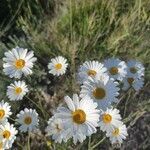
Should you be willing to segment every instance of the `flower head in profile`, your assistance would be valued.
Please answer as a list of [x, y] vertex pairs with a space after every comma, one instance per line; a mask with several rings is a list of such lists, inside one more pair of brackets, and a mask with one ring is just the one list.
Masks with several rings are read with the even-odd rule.
[[59, 76], [65, 74], [67, 67], [68, 66], [67, 59], [63, 58], [65, 57], [59, 56], [57, 57], [56, 57], [52, 59], [51, 60], [51, 61], [48, 65], [49, 73], [53, 74], [54, 75]]
[[65, 97], [65, 101], [67, 105], [67, 109], [66, 107], [60, 107], [57, 109], [57, 113], [55, 115], [56, 117], [61, 119], [63, 122], [65, 126], [65, 135], [67, 139], [73, 137], [73, 141], [75, 145], [78, 142], [76, 141], [83, 142], [86, 138], [86, 136], [89, 136], [97, 131], [96, 128], [98, 126], [99, 116], [99, 111], [97, 108], [96, 110], [97, 104], [92, 101], [89, 97], [86, 97], [80, 100], [77, 94], [74, 94], [72, 99], [68, 96]]
[[121, 117], [119, 113], [119, 110], [111, 108], [107, 108], [107, 109], [106, 111], [102, 111], [100, 116], [100, 120], [99, 125], [101, 130], [104, 131], [108, 132], [108, 133], [112, 131], [114, 128], [115, 130], [115, 127], [122, 124], [121, 119]]
[[22, 109], [18, 115], [17, 113], [17, 118], [16, 120], [20, 125], [19, 129], [21, 132], [25, 132], [30, 131], [30, 132], [36, 130], [38, 126], [39, 122], [38, 115], [36, 111], [37, 110], [25, 108], [23, 111]]
[[15, 81], [15, 82], [10, 84], [7, 88], [7, 95], [10, 101], [15, 101], [22, 100], [24, 96], [25, 96], [28, 91], [27, 85], [26, 85], [24, 81]]
[[125, 62], [120, 60], [121, 59], [110, 58], [104, 61], [104, 65], [107, 69], [108, 74], [110, 77], [115, 79], [116, 80], [122, 81], [125, 76], [126, 76], [127, 72], [127, 66]]
[[109, 137], [110, 140], [112, 144], [117, 144], [121, 145], [122, 142], [124, 142], [122, 141], [126, 139], [127, 135], [128, 135], [126, 126], [122, 123], [123, 124], [115, 125], [117, 126], [110, 131], [106, 133], [106, 136]]
[[60, 118], [56, 118], [55, 115], [53, 117], [49, 119], [47, 128], [46, 129], [47, 135], [51, 136], [52, 134], [52, 139], [56, 141], [55, 142], [61, 143], [62, 141], [67, 142], [67, 138], [65, 136], [65, 125], [64, 125], [62, 120]]
[[7, 123], [4, 125], [0, 125], [0, 141], [3, 143], [1, 143], [3, 147], [5, 147], [7, 149], [11, 148], [13, 143], [14, 143], [15, 138], [16, 140], [16, 135], [18, 132], [14, 126], [11, 124]]
[[127, 62], [127, 68], [128, 66], [127, 70], [127, 74], [128, 76], [132, 76], [132, 77], [140, 79], [140, 78], [144, 76], [144, 72], [145, 68], [144, 68], [143, 64], [135, 60], [130, 60], [128, 61]]
[[94, 77], [100, 74], [105, 73], [107, 69], [105, 68], [103, 64], [97, 61], [87, 61], [83, 63], [80, 67], [78, 71], [78, 79], [81, 84], [89, 78], [87, 77]]
[[4, 70], [3, 68], [4, 73], [10, 77], [11, 78], [16, 78], [20, 79], [24, 73], [25, 77], [26, 76], [30, 74], [32, 74], [33, 63], [37, 60], [36, 59], [34, 56], [33, 51], [28, 52], [28, 50], [23, 48], [15, 47], [17, 48], [13, 48], [11, 51], [5, 52], [5, 57], [3, 59], [4, 63], [3, 66]]
[[11, 108], [9, 104], [6, 102], [4, 102], [3, 99], [0, 103], [0, 124], [4, 124], [3, 125], [7, 123], [8, 118], [12, 113], [10, 109]]
[[80, 96], [81, 98], [85, 98], [83, 97], [88, 96], [96, 102], [98, 103], [98, 108], [105, 110], [108, 107], [114, 102], [117, 102], [118, 100], [117, 95], [118, 97], [119, 93], [118, 82], [117, 82], [112, 79], [108, 77], [110, 76], [101, 76], [94, 78], [90, 78], [86, 81], [85, 81], [81, 87]]
[[142, 88], [144, 84], [144, 80], [142, 76], [140, 79], [136, 77], [133, 77], [133, 75], [131, 76], [126, 76], [123, 80], [123, 85], [122, 90], [126, 91], [127, 90], [131, 87], [136, 91], [138, 91]]

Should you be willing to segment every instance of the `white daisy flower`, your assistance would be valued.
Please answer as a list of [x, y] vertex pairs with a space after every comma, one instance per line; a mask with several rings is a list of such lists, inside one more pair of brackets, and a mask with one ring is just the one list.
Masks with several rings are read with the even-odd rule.
[[49, 119], [47, 128], [46, 129], [47, 135], [50, 135], [48, 136], [52, 135], [52, 139], [56, 141], [55, 142], [61, 143], [62, 141], [67, 142], [67, 139], [63, 136], [65, 136], [64, 131], [65, 133], [63, 121], [61, 119], [57, 118], [54, 116], [53, 117]]
[[87, 77], [94, 77], [99, 74], [101, 74], [105, 72], [106, 72], [107, 69], [105, 68], [103, 64], [98, 62], [99, 61], [87, 61], [83, 63], [84, 64], [80, 66], [78, 73], [78, 80], [81, 84], [89, 78]]
[[122, 140], [125, 140], [128, 135], [126, 126], [122, 123], [123, 124], [120, 124], [117, 128], [116, 126], [113, 130], [112, 128], [112, 131], [106, 133], [106, 136], [109, 137], [110, 140], [112, 144], [120, 144], [124, 141]]
[[90, 78], [86, 81], [85, 81], [81, 87], [80, 96], [82, 98], [86, 96], [88, 96], [96, 102], [98, 103], [98, 106], [99, 108], [104, 110], [111, 105], [112, 102], [116, 102], [118, 101], [117, 96], [119, 95], [118, 90], [119, 92], [119, 88], [116, 86], [118, 86], [118, 82], [117, 82], [112, 79], [108, 77], [110, 76], [102, 76], [102, 80], [101, 78]]
[[65, 57], [59, 56], [57, 57], [56, 57], [52, 59], [51, 60], [51, 61], [48, 65], [49, 73], [53, 74], [54, 75], [59, 76], [65, 74], [67, 67], [68, 66], [67, 59], [63, 58]]
[[20, 125], [19, 129], [21, 132], [25, 132], [30, 131], [30, 132], [36, 130], [38, 126], [39, 123], [38, 114], [36, 111], [37, 110], [25, 108], [23, 111], [22, 109], [18, 115], [17, 113], [17, 118], [16, 120]]
[[129, 60], [127, 63], [128, 68], [127, 71], [129, 72], [127, 72], [129, 76], [132, 76], [136, 78], [140, 78], [144, 76], [144, 72], [145, 68], [144, 68], [143, 64], [135, 60]]
[[34, 57], [33, 51], [28, 52], [28, 50], [23, 48], [15, 47], [17, 48], [12, 49], [12, 51], [5, 52], [5, 57], [3, 59], [4, 63], [3, 66], [4, 70], [3, 68], [4, 73], [10, 77], [11, 78], [16, 78], [20, 79], [24, 73], [25, 77], [26, 76], [30, 74], [32, 74], [32, 70], [31, 70], [33, 66], [33, 64], [36, 60], [35, 56], [34, 58], [33, 55]]
[[28, 91], [27, 85], [26, 85], [24, 81], [15, 81], [14, 84], [12, 82], [7, 88], [7, 95], [10, 101], [15, 101], [22, 100], [24, 96], [25, 96]]
[[[109, 75], [107, 74], [109, 73], [102, 73], [98, 74], [94, 77], [97, 79], [103, 81], [107, 79], [110, 79]], [[113, 80], [113, 79], [112, 78], [112, 80]]]
[[113, 130], [116, 126], [118, 126], [122, 124], [121, 119], [121, 117], [119, 113], [119, 110], [111, 108], [107, 108], [107, 109], [106, 111], [102, 111], [100, 116], [100, 120], [99, 125], [101, 130], [104, 131], [108, 132], [108, 133]]
[[12, 113], [10, 110], [11, 107], [10, 106], [7, 102], [1, 101], [0, 104], [0, 124], [4, 124], [3, 125], [7, 123], [8, 119], [7, 119]]
[[112, 58], [110, 58], [104, 61], [104, 65], [107, 69], [109, 71], [107, 71], [109, 76], [115, 79], [116, 80], [120, 80], [121, 82], [126, 75], [127, 73], [127, 67], [125, 62], [120, 60], [121, 59]]
[[122, 89], [126, 91], [127, 90], [131, 87], [133, 87], [135, 91], [138, 91], [143, 87], [144, 83], [144, 79], [142, 78], [139, 79], [132, 76], [127, 76], [127, 77], [123, 79], [123, 85]]
[[65, 135], [67, 139], [73, 137], [73, 141], [75, 145], [77, 143], [77, 141], [82, 142], [86, 139], [86, 136], [89, 136], [97, 131], [96, 128], [98, 126], [99, 116], [99, 111], [97, 108], [96, 110], [97, 104], [92, 101], [89, 97], [86, 97], [80, 100], [77, 94], [74, 94], [73, 97], [73, 101], [71, 98], [67, 96], [65, 97], [65, 101], [68, 107], [68, 108], [63, 107], [59, 107], [57, 110], [57, 112], [55, 115], [56, 117], [61, 119], [63, 122], [65, 126]]
[[2, 143], [6, 149], [8, 149], [12, 147], [12, 143], [13, 145], [15, 138], [16, 140], [16, 135], [18, 132], [14, 126], [11, 124], [7, 123], [4, 125], [0, 125], [0, 141], [2, 141]]

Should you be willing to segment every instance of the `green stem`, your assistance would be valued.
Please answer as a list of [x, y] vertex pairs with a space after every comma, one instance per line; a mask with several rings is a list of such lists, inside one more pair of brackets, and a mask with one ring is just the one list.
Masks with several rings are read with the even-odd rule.
[[25, 147], [18, 142], [15, 143], [22, 149]]
[[91, 150], [92, 150], [101, 144], [106, 138], [105, 136], [104, 138], [99, 141], [98, 143], [91, 147]]
[[30, 150], [30, 132], [28, 132], [28, 141], [27, 146], [28, 148], [26, 149]]
[[91, 136], [89, 137], [88, 146], [88, 150], [91, 150]]
[[131, 94], [131, 92], [130, 92], [126, 100], [124, 108], [123, 119], [125, 117], [127, 110], [128, 101], [129, 101]]
[[30, 97], [24, 96], [31, 102], [42, 112], [44, 118], [45, 116], [45, 114], [41, 108], [42, 107], [39, 107], [37, 103], [35, 103], [32, 99], [28, 98]]
[[124, 98], [129, 94], [131, 87], [125, 92], [127, 93], [123, 94], [121, 98], [120, 98], [118, 103], [116, 104], [116, 108], [117, 108]]
[[16, 120], [10, 117], [8, 118], [14, 122], [17, 122], [18, 123]]

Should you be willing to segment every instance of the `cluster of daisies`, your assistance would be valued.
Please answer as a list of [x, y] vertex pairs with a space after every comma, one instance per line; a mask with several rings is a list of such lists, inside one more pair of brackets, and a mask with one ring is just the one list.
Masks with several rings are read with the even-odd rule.
[[[63, 106], [58, 107], [52, 118], [49, 119], [47, 128], [46, 129], [47, 133], [52, 136], [52, 139], [59, 143], [63, 142], [67, 142], [68, 139], [72, 138], [75, 145], [78, 141], [83, 142], [87, 136], [90, 136], [94, 133], [96, 133], [98, 128], [102, 131], [106, 133], [106, 135], [110, 140], [112, 144], [118, 143], [121, 144], [128, 134], [127, 133], [127, 129], [125, 125], [122, 121], [122, 119], [118, 109], [113, 108], [114, 104], [119, 102], [118, 98], [120, 89], [126, 90], [132, 87], [137, 91], [141, 89], [143, 85], [144, 69], [143, 65], [139, 62], [132, 60], [128, 61], [127, 63], [119, 59], [111, 58], [101, 63], [97, 61], [87, 61], [82, 64], [79, 68], [77, 75], [77, 80], [81, 86], [81, 89], [79, 95], [73, 93], [73, 97], [65, 96], [64, 99], [67, 105], [67, 107]], [[49, 65], [50, 73], [58, 76], [63, 74], [66, 72], [67, 66], [66, 59], [62, 57], [56, 57]]]
[[[71, 138], [73, 139], [73, 143], [82, 142], [86, 139], [87, 136], [90, 136], [94, 133], [96, 133], [98, 128], [103, 131], [110, 140], [112, 144], [117, 143], [121, 144], [127, 135], [127, 129], [125, 125], [122, 121], [121, 115], [119, 114], [119, 110], [116, 109], [114, 104], [119, 102], [118, 98], [120, 90], [126, 90], [132, 87], [137, 91], [141, 89], [143, 85], [144, 81], [144, 68], [142, 64], [138, 61], [132, 60], [125, 62], [119, 59], [111, 58], [101, 63], [97, 61], [86, 61], [79, 67], [77, 75], [77, 80], [80, 85], [81, 89], [79, 94], [73, 94], [73, 97], [65, 96], [64, 101], [66, 102], [66, 106], [59, 106], [52, 117], [49, 119], [48, 124], [45, 130], [48, 136], [52, 136], [52, 139], [56, 142], [67, 142]], [[17, 47], [5, 53], [5, 57], [3, 59], [3, 72], [11, 78], [17, 79], [7, 87], [7, 96], [10, 101], [17, 101], [22, 100], [29, 90], [27, 85], [26, 85], [25, 81], [21, 80], [22, 77], [32, 74], [33, 65], [36, 60], [33, 51], [29, 51], [25, 49]], [[2, 101], [0, 103], [0, 149], [7, 149], [11, 148], [14, 141], [18, 132], [14, 126], [8, 122], [11, 114], [12, 114], [9, 103]], [[18, 126], [19, 132], [31, 132], [35, 131], [38, 127], [39, 123], [38, 114], [35, 109], [25, 108], [17, 114], [17, 118], [15, 120]], [[51, 61], [48, 65], [49, 72], [55, 76], [60, 76], [66, 73], [68, 65], [67, 61], [63, 56], [58, 56], [58, 57], [51, 59]]]
[[[12, 101], [18, 101], [23, 99], [23, 98], [29, 90], [25, 82], [19, 79], [24, 75], [26, 76], [32, 74], [32, 70], [33, 64], [36, 60], [32, 51], [28, 52], [28, 51], [29, 50], [17, 47], [11, 50], [12, 51], [5, 52], [5, 56], [3, 59], [4, 63], [3, 64], [4, 69], [3, 70], [6, 75], [7, 75], [11, 78], [15, 78], [16, 80], [7, 87], [7, 95], [9, 100]], [[10, 115], [12, 114], [11, 109], [11, 107], [8, 102], [4, 102], [3, 99], [0, 103], [0, 149], [2, 149], [2, 150], [11, 148], [16, 138], [16, 136], [18, 132], [12, 123], [11, 125], [8, 120], [11, 119]], [[35, 130], [38, 125], [39, 120], [38, 117], [36, 110], [27, 108], [24, 108], [24, 110], [21, 110], [17, 115], [15, 122], [20, 125], [19, 126], [19, 130], [22, 132], [29, 132]]]

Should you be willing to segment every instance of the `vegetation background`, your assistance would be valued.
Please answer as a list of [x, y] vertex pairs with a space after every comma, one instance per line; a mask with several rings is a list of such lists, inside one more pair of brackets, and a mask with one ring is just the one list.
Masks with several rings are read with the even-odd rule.
[[[79, 92], [79, 86], [76, 82], [76, 71], [79, 65], [83, 63], [86, 60], [93, 60], [95, 59], [101, 61], [109, 57], [118, 57], [124, 60], [131, 59], [133, 58], [142, 62], [146, 68], [145, 73], [145, 84], [142, 90], [137, 93], [132, 90], [121, 94], [120, 98], [120, 102], [117, 107], [118, 107], [128, 127], [128, 131], [129, 135], [127, 139], [123, 144], [121, 148], [115, 146], [111, 146], [108, 139], [104, 139], [102, 145], [97, 145], [94, 149], [100, 149], [107, 150], [109, 149], [142, 150], [150, 149], [150, 91], [149, 93], [150, 85], [150, 0], [14, 0], [0, 0], [0, 58], [4, 57], [4, 52], [11, 49], [17, 45], [34, 51], [38, 61], [35, 65], [34, 70], [34, 74], [30, 77], [24, 78], [31, 89], [28, 95], [32, 101], [26, 98], [19, 102], [11, 102], [13, 113], [12, 119], [22, 108], [27, 107], [36, 108], [40, 116], [40, 129], [36, 134], [32, 134], [29, 141], [28, 135], [19, 134], [13, 148], [12, 149], [20, 150], [27, 149], [28, 143], [33, 150], [43, 150], [54, 149], [59, 150], [84, 149], [91, 149], [88, 138], [84, 143], [75, 146], [70, 141], [66, 144], [58, 145], [45, 136], [45, 130], [46, 122], [52, 114], [52, 113], [59, 104], [63, 102], [63, 96], [78, 92]], [[51, 58], [58, 55], [62, 55], [68, 59], [70, 65], [66, 75], [58, 78], [56, 78], [48, 74], [47, 65]], [[8, 101], [6, 94], [6, 86], [10, 84], [13, 80], [6, 77], [2, 70], [2, 59], [0, 59], [0, 98]], [[91, 145], [94, 145], [100, 141], [102, 137], [102, 133], [99, 132], [99, 134], [93, 135], [91, 139]]]

